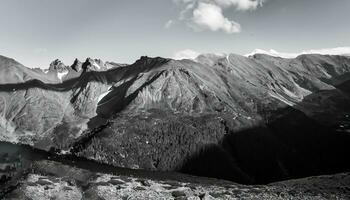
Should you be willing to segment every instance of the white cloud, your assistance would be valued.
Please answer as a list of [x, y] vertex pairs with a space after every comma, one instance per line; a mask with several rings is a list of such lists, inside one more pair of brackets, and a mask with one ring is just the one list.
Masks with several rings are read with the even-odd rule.
[[221, 30], [225, 32], [230, 34], [233, 33], [237, 33], [241, 31], [241, 27], [240, 24], [230, 20], [223, 16], [222, 9], [218, 6], [213, 4], [205, 3], [199, 3], [198, 7], [193, 11], [193, 16], [192, 20], [194, 24], [193, 25], [196, 29], [200, 30], [204, 29], [208, 29], [212, 31], [217, 31]]
[[190, 59], [194, 60], [196, 58], [200, 55], [200, 53], [190, 49], [187, 49], [179, 51], [175, 53], [174, 52], [173, 59], [178, 60], [186, 59]]
[[265, 1], [266, 0], [212, 0], [208, 2], [210, 2], [214, 1], [215, 2], [219, 5], [223, 7], [234, 7], [238, 10], [246, 11], [247, 10], [254, 10], [258, 8], [260, 6], [262, 6]]
[[246, 57], [251, 56], [257, 54], [263, 54], [270, 55], [275, 57], [290, 58], [294, 58], [298, 56], [300, 54], [294, 53], [286, 53], [278, 52], [272, 49], [267, 51], [268, 50], [256, 49], [254, 51], [250, 53], [245, 55]]
[[179, 18], [180, 21], [185, 21], [187, 25], [196, 30], [204, 30], [219, 31], [223, 31], [229, 34], [241, 32], [241, 25], [233, 20], [231, 20], [224, 16], [223, 11], [225, 9], [233, 9], [241, 11], [249, 11], [254, 10], [262, 6], [266, 0], [173, 0], [176, 4], [182, 7]]
[[233, 7], [237, 9], [238, 10], [246, 11], [249, 10], [254, 10], [263, 5], [266, 1], [267, 0], [172, 0], [177, 4], [187, 4], [206, 3], [215, 4], [223, 8]]
[[330, 48], [320, 49], [308, 50], [304, 50], [298, 53], [290, 53], [278, 52], [272, 49], [268, 51], [260, 49], [256, 49], [251, 53], [244, 55], [246, 56], [250, 56], [256, 54], [265, 54], [277, 57], [288, 58], [294, 58], [300, 55], [307, 54], [312, 54], [331, 55], [350, 55], [350, 47], [338, 47], [336, 48]]

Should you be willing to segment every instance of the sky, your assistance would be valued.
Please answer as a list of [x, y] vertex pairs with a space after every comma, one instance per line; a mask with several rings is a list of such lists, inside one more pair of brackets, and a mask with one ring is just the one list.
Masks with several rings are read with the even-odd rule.
[[288, 52], [288, 55], [293, 55], [297, 52], [307, 52], [342, 47], [350, 52], [350, 33], [350, 0], [207, 0], [0, 0], [0, 55], [11, 57], [28, 67], [36, 67], [47, 68], [54, 59], [60, 59], [68, 65], [76, 58], [83, 60], [88, 57], [121, 63], [132, 63], [140, 57], [144, 55], [176, 58], [193, 57], [201, 53], [232, 53], [244, 55], [258, 49], [265, 52]]

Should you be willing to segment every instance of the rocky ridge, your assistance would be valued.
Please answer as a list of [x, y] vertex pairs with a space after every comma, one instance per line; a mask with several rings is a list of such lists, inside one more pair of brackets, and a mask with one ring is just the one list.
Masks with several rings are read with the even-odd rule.
[[[333, 127], [342, 125], [349, 110], [347, 104], [349, 97], [338, 85], [347, 81], [350, 68], [350, 58], [342, 56], [305, 55], [292, 59], [285, 59], [258, 54], [248, 58], [232, 54], [225, 56], [207, 54], [199, 56], [196, 61], [142, 57], [132, 65], [120, 65], [89, 59], [82, 63], [77, 60], [69, 68], [59, 61], [52, 62], [51, 72], [46, 73], [29, 69], [11, 59], [1, 57], [1, 74], [7, 74], [0, 86], [1, 105], [0, 110], [2, 114], [0, 120], [1, 140], [16, 143], [28, 144], [38, 148], [63, 154], [68, 153], [117, 166], [139, 169], [170, 171], [177, 170], [193, 173], [193, 170], [185, 167], [203, 153], [211, 155], [221, 155], [223, 164], [233, 172], [228, 179], [248, 183], [278, 180], [289, 177], [302, 176], [304, 172], [295, 172], [290, 160], [282, 161], [283, 154], [276, 157], [275, 153], [263, 155], [271, 160], [270, 170], [280, 173], [271, 179], [259, 178], [260, 172], [247, 167], [249, 163], [260, 164], [259, 160], [245, 160], [249, 151], [242, 147], [233, 151], [241, 141], [246, 141], [248, 146], [252, 144], [250, 138], [238, 137], [233, 144], [232, 140], [243, 131], [263, 127], [256, 135], [272, 145], [271, 152], [278, 151], [293, 134], [281, 137], [283, 142], [274, 142], [276, 135], [282, 134], [273, 128], [279, 124], [275, 120], [291, 130], [306, 129], [300, 139], [307, 137], [308, 141], [320, 137], [309, 127], [320, 127], [325, 138], [335, 140], [332, 144], [339, 146], [327, 156], [333, 156], [341, 150], [348, 151], [346, 147], [339, 144], [339, 134], [331, 134]], [[304, 152], [290, 153], [313, 143], [299, 143], [299, 134], [296, 141], [282, 151], [296, 159]], [[297, 116], [299, 125], [308, 122], [302, 126], [294, 125], [291, 120]], [[315, 148], [315, 154], [324, 148], [323, 143]], [[343, 163], [343, 168], [334, 171], [342, 171], [349, 166]], [[273, 139], [266, 139], [266, 130]], [[341, 136], [343, 141], [348, 141], [348, 136]], [[64, 75], [59, 79], [59, 72]], [[318, 162], [316, 169], [322, 165]], [[109, 65], [116, 66], [110, 69]], [[209, 175], [204, 172], [200, 175]], [[279, 135], [276, 140], [281, 140]], [[309, 164], [315, 164], [313, 160]], [[218, 166], [213, 167], [218, 170]]]

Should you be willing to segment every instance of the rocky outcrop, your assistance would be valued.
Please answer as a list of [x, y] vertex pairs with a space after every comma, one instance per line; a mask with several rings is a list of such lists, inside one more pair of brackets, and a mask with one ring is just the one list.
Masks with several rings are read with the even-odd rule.
[[216, 199], [348, 199], [350, 196], [348, 189], [349, 183], [349, 174], [339, 174], [286, 181], [263, 186], [247, 186], [225, 181], [182, 175], [184, 174], [161, 174], [144, 172], [134, 176], [113, 174], [98, 173], [88, 170], [50, 161], [38, 161], [33, 164], [33, 170], [28, 174], [21, 176], [17, 185], [13, 187], [5, 193], [0, 193], [2, 199], [45, 199], [69, 199], [73, 200], [88, 199], [111, 199], [153, 199]]

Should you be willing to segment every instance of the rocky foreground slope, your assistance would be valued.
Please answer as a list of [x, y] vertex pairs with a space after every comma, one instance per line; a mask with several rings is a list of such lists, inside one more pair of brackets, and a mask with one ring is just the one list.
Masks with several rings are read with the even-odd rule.
[[77, 60], [70, 66], [66, 66], [60, 61], [55, 60], [47, 71], [29, 69], [11, 59], [4, 57], [0, 57], [0, 140], [15, 143], [28, 144], [36, 148], [60, 154], [71, 154], [115, 166], [137, 169], [143, 169], [161, 171], [176, 171], [231, 180], [243, 183], [265, 183], [292, 178], [349, 171], [350, 166], [346, 159], [350, 149], [347, 145], [350, 141], [349, 134], [350, 119], [349, 94], [347, 88], [350, 69], [350, 58], [342, 56], [303, 55], [293, 59], [285, 59], [263, 55], [257, 55], [246, 57], [231, 54], [227, 56], [201, 55], [195, 60], [174, 60], [162, 58], [142, 57], [133, 64], [129, 65], [110, 63], [89, 59], [82, 63]]
[[[12, 191], [3, 198], [6, 199], [33, 199], [38, 200], [45, 199], [67, 199], [74, 200], [87, 199], [92, 200], [103, 199], [107, 200], [122, 199], [139, 200], [174, 199], [178, 200], [187, 199], [199, 200], [220, 199], [282, 199], [345, 199], [350, 199], [349, 188], [349, 174], [339, 174], [331, 176], [314, 177], [303, 179], [277, 183], [264, 186], [247, 186], [215, 180], [207, 180], [208, 184], [199, 183], [172, 181], [174, 180], [158, 180], [108, 174], [93, 173], [79, 169], [68, 169], [63, 166], [59, 166], [76, 176], [82, 176], [82, 177], [42, 175], [34, 173], [29, 174], [25, 179], [21, 181], [21, 186]], [[78, 181], [85, 181], [86, 186], [82, 189]], [[50, 167], [57, 163], [39, 163], [42, 165], [46, 165]], [[188, 177], [189, 180], [197, 178], [195, 177]]]
[[[206, 199], [204, 200], [213, 199], [348, 199], [350, 195], [349, 183], [350, 177], [348, 173], [315, 177], [279, 182], [266, 185], [244, 185], [222, 180], [191, 176], [172, 172], [153, 172], [141, 170], [134, 170], [118, 168], [106, 165], [102, 165], [91, 161], [64, 156], [54, 156], [46, 152], [33, 149], [29, 147], [16, 145], [5, 143], [1, 143], [2, 147], [6, 147], [7, 152], [6, 157], [9, 162], [13, 161], [17, 167], [17, 171], [12, 173], [11, 178], [6, 182], [0, 182], [0, 199], [31, 199], [40, 200], [52, 199], [63, 200], [61, 199], [78, 200], [83, 199], [90, 200], [105, 199], [103, 200], [121, 199], [145, 200], [164, 199]], [[21, 154], [21, 159], [14, 159], [19, 156]], [[0, 154], [3, 158], [5, 154]]]

